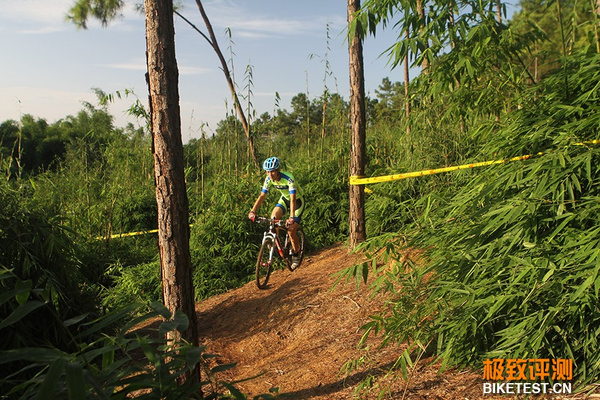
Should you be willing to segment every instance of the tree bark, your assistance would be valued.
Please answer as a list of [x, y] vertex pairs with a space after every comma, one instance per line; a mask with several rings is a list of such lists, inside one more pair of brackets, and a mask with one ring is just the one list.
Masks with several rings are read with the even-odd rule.
[[[364, 78], [363, 53], [362, 44], [358, 28], [356, 28], [353, 37], [348, 37], [349, 47], [350, 102], [351, 138], [351, 149], [350, 176], [365, 176], [366, 122]], [[366, 239], [364, 202], [365, 204], [364, 185], [350, 185], [349, 194], [350, 205], [349, 216], [349, 243], [352, 248]], [[360, 9], [360, 0], [348, 0], [348, 20], [349, 26], [354, 18], [354, 14]]]
[[179, 310], [186, 314], [190, 322], [188, 329], [181, 334], [176, 332], [168, 334], [167, 340], [172, 341], [182, 338], [194, 345], [198, 345], [198, 331], [192, 280], [189, 241], [188, 203], [184, 173], [183, 148], [181, 134], [180, 112], [178, 86], [178, 70], [175, 55], [173, 12], [172, 0], [145, 0], [147, 59], [147, 80], [149, 92], [156, 195], [158, 210], [158, 244], [160, 256], [164, 305], [173, 313]]
[[496, 5], [496, 17], [498, 22], [501, 23], [502, 23], [502, 4], [500, 0], [497, 0]]
[[[410, 135], [411, 131], [411, 128], [409, 120], [410, 114], [410, 109], [409, 84], [410, 86], [409, 77], [409, 67], [408, 52], [404, 57], [403, 63], [404, 77], [405, 106], [406, 129], [407, 137], [407, 143], [409, 144], [409, 148], [412, 148]], [[405, 37], [408, 41], [409, 37], [409, 32], [407, 29], [405, 33]]]
[[595, 31], [596, 48], [598, 53], [600, 53], [600, 36], [599, 31], [600, 11], [600, 0], [596, 0], [595, 7], [595, 15], [596, 13], [594, 29]]
[[[423, 31], [426, 24], [425, 15], [425, 11], [424, 0], [417, 0], [416, 3], [419, 19], [419, 32]], [[429, 74], [429, 53], [428, 55], [429, 49], [428, 39], [425, 39], [425, 44], [424, 57], [421, 64], [422, 70], [422, 74]]]

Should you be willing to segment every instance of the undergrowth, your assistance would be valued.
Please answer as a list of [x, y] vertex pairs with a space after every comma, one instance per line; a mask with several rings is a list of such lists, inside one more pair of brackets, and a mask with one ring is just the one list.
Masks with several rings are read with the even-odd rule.
[[[508, 158], [517, 154], [544, 153], [527, 160], [486, 168], [457, 180], [451, 192], [433, 193], [413, 200], [411, 207], [422, 210], [415, 221], [397, 232], [372, 238], [360, 248], [373, 255], [373, 261], [344, 271], [339, 277], [367, 282], [369, 276], [371, 290], [390, 292], [391, 298], [365, 327], [365, 337], [372, 333], [383, 336], [383, 345], [406, 342], [412, 345], [399, 357], [397, 367], [402, 368], [405, 377], [414, 366], [415, 355], [433, 351], [443, 367], [467, 366], [480, 370], [483, 360], [490, 358], [535, 359], [573, 359], [573, 380], [580, 389], [599, 380], [600, 356], [597, 351], [600, 334], [600, 163], [600, 148], [588, 141], [598, 139], [600, 133], [598, 111], [600, 58], [581, 55], [571, 59], [569, 76], [558, 74], [530, 92], [526, 107], [507, 115], [500, 130], [482, 128], [479, 133], [489, 139], [482, 153]], [[566, 95], [560, 83], [569, 80], [570, 91]], [[536, 100], [540, 90], [546, 91], [543, 99]], [[405, 258], [420, 249], [418, 258]]]

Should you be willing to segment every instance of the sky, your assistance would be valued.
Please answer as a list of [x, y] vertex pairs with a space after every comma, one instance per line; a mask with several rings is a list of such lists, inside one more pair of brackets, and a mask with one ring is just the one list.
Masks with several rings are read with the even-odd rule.
[[[147, 105], [144, 17], [133, 7], [142, 0], [125, 0], [126, 6], [121, 16], [106, 27], [95, 21], [90, 20], [87, 30], [79, 29], [65, 18], [75, 0], [0, 0], [0, 43], [4, 60], [0, 65], [0, 122], [10, 119], [18, 121], [25, 113], [52, 123], [83, 110], [83, 101], [98, 105], [93, 87], [110, 94], [132, 90], [143, 103]], [[241, 92], [248, 85], [248, 76], [245, 72], [250, 66], [253, 95], [251, 101], [257, 115], [267, 112], [272, 115], [276, 107], [276, 92], [280, 96], [279, 107], [291, 111], [290, 101], [297, 93], [307, 93], [310, 99], [321, 96], [325, 84], [331, 93], [339, 93], [345, 100], [349, 99], [348, 54], [344, 33], [346, 25], [346, 1], [332, 0], [204, 0], [203, 3], [225, 57], [233, 60], [235, 81]], [[200, 136], [202, 128], [208, 134], [213, 133], [219, 121], [225, 118], [232, 104], [231, 96], [217, 57], [207, 42], [181, 18], [175, 16], [176, 55], [179, 69], [179, 87], [183, 141]], [[403, 81], [402, 68], [390, 70], [385, 50], [394, 43], [397, 33], [388, 29], [364, 42], [365, 89], [372, 98], [385, 76], [392, 81]], [[126, 111], [136, 98], [130, 97], [113, 102], [108, 110], [115, 118], [115, 126], [123, 127], [129, 122], [139, 127], [143, 122], [127, 115]], [[181, 0], [180, 13], [205, 33], [205, 27], [194, 0]], [[330, 64], [329, 73], [326, 77], [325, 59]]]

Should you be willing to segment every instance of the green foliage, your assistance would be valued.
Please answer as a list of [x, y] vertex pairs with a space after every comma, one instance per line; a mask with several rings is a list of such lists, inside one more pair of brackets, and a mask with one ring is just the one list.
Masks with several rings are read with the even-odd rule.
[[600, 329], [597, 302], [600, 282], [597, 278], [598, 265], [597, 238], [598, 169], [590, 166], [597, 162], [598, 154], [596, 150], [579, 151], [575, 150], [548, 155], [521, 168], [515, 166], [485, 182], [477, 179], [445, 209], [454, 221], [445, 225], [437, 224], [427, 231], [431, 236], [435, 231], [435, 240], [417, 235], [421, 242], [436, 247], [428, 253], [435, 276], [430, 300], [441, 299], [434, 328], [443, 340], [438, 344], [447, 362], [472, 363], [482, 356], [554, 357], [574, 358], [579, 381], [595, 380], [594, 367], [598, 363], [595, 332]]
[[105, 308], [109, 310], [121, 308], [133, 303], [150, 303], [162, 300], [162, 287], [160, 267], [160, 261], [156, 261], [142, 264], [137, 264], [138, 260], [132, 260], [130, 264], [123, 264], [120, 260], [116, 260], [116, 262], [106, 268], [105, 275], [110, 281], [110, 285], [103, 294], [102, 302]]
[[541, 78], [547, 76], [561, 66], [560, 59], [565, 55], [584, 50], [588, 46], [596, 47], [595, 39], [591, 33], [594, 31], [594, 24], [598, 24], [596, 12], [593, 7], [593, 3], [589, 1], [549, 1], [528, 0], [520, 2], [521, 9], [513, 16], [513, 24], [517, 32], [528, 32], [532, 26], [544, 33], [543, 40], [538, 41], [528, 54], [524, 55], [524, 62], [533, 74]]
[[[494, 124], [482, 125], [478, 133], [485, 145], [481, 153], [503, 157], [544, 151], [544, 155], [526, 161], [481, 169], [461, 185], [454, 185], [453, 193], [434, 192], [414, 201], [413, 208], [422, 210], [417, 220], [399, 233], [372, 239], [364, 248], [374, 254], [375, 273], [364, 264], [344, 272], [339, 279], [373, 275], [372, 289], [390, 291], [391, 298], [382, 311], [365, 326], [366, 332], [382, 333], [385, 343], [422, 343], [423, 352], [432, 341], [444, 366], [465, 365], [476, 366], [484, 358], [570, 358], [574, 360], [574, 374], [579, 385], [598, 380], [600, 360], [597, 352], [600, 315], [598, 304], [600, 289], [600, 256], [598, 239], [600, 186], [600, 148], [586, 145], [584, 141], [598, 138], [598, 75], [600, 71], [600, 57], [580, 54], [569, 60], [568, 76], [555, 74], [521, 100], [528, 106], [507, 115], [499, 131]], [[564, 80], [571, 89], [565, 92]]]
[[103, 131], [103, 113], [99, 116], [82, 112], [77, 119], [77, 124], [91, 129], [85, 135], [75, 136], [67, 147], [64, 159], [54, 171], [50, 171], [37, 175], [33, 181], [34, 188], [28, 201], [46, 209], [54, 210], [64, 216], [68, 225], [82, 235], [89, 238], [100, 236], [107, 237], [115, 232], [124, 233], [131, 229], [142, 230], [150, 230], [156, 228], [156, 207], [154, 203], [154, 192], [149, 138], [137, 130], [119, 131]]
[[256, 231], [253, 232], [250, 221], [245, 218], [260, 190], [260, 183], [251, 186], [251, 180], [245, 181], [227, 180], [223, 179], [214, 183], [214, 189], [194, 222], [191, 234], [190, 247], [192, 259], [194, 287], [197, 298], [205, 298], [214, 294], [219, 293], [248, 282], [253, 271], [254, 260], [261, 240]]
[[302, 225], [307, 237], [307, 244], [310, 249], [321, 248], [343, 240], [348, 229], [348, 221], [349, 203], [347, 177], [345, 173], [340, 173], [335, 162], [329, 162], [321, 165], [318, 170], [302, 172], [307, 176], [302, 178], [306, 210], [303, 216]]
[[119, 15], [125, 3], [121, 0], [77, 0], [71, 8], [67, 17], [70, 20], [79, 28], [83, 29], [87, 29], [87, 23], [89, 18], [96, 18], [105, 26]]
[[[248, 399], [232, 383], [218, 379], [219, 375], [234, 365], [214, 365], [215, 355], [207, 353], [205, 347], [196, 347], [184, 342], [167, 342], [164, 338], [167, 332], [175, 331], [184, 332], [189, 323], [185, 314], [178, 312], [172, 316], [164, 306], [154, 302], [151, 306], [152, 311], [128, 323], [115, 335], [96, 335], [114, 321], [123, 320], [140, 306], [134, 304], [88, 323], [76, 323], [82, 332], [74, 338], [77, 350], [70, 352], [47, 346], [20, 348], [0, 351], [0, 362], [4, 372], [0, 386], [3, 390], [3, 394], [16, 399], [54, 399], [58, 398], [73, 399], [91, 398], [120, 399], [133, 397], [143, 399]], [[137, 324], [147, 325], [158, 317], [166, 319], [156, 328], [134, 329]], [[253, 399], [275, 399], [276, 393], [257, 395]], [[85, 340], [94, 335], [98, 337], [92, 342]], [[183, 375], [188, 377], [183, 384], [179, 381]], [[20, 368], [9, 369], [17, 364]], [[201, 380], [192, 378], [199, 375]], [[65, 325], [74, 323], [68, 320]]]
[[[21, 199], [21, 193], [5, 184], [0, 184], [0, 268], [2, 275], [0, 285], [3, 294], [0, 300], [0, 312], [3, 341], [0, 347], [4, 349], [35, 345], [51, 342], [63, 348], [72, 346], [69, 331], [64, 331], [57, 321], [66, 320], [82, 313], [95, 312], [97, 300], [95, 290], [84, 278], [78, 250], [73, 241], [72, 233], [62, 225], [59, 217], [43, 210], [26, 208]], [[10, 320], [14, 325], [11, 330], [6, 329]], [[41, 325], [46, 329], [40, 330]]]
[[451, 46], [477, 35], [476, 31], [486, 26], [491, 28], [479, 42], [481, 46], [496, 36], [496, 29], [500, 24], [496, 22], [496, 9], [498, 2], [494, 0], [473, 1], [463, 0], [453, 2], [439, 1], [422, 2], [418, 1], [380, 0], [368, 0], [362, 6], [350, 27], [351, 32], [357, 29], [361, 36], [365, 37], [369, 34], [375, 35], [378, 30], [391, 24], [398, 33], [398, 41], [388, 49], [391, 65], [396, 66], [406, 57], [412, 57], [415, 65], [424, 66], [440, 57]]

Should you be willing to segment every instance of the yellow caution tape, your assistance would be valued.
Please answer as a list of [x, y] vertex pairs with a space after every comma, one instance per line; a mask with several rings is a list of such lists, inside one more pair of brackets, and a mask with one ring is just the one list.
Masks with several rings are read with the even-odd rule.
[[[499, 160], [487, 161], [469, 164], [425, 170], [401, 174], [396, 174], [384, 176], [367, 178], [363, 176], [350, 176], [349, 180], [351, 185], [360, 185], [398, 180], [435, 174], [473, 168], [498, 164], [514, 161], [525, 160], [537, 155], [543, 155], [546, 153], [540, 152], [539, 153]], [[110, 239], [153, 233], [159, 232], [156, 228], [155, 230], [114, 234], [110, 236]], [[579, 143], [575, 143], [575, 145], [600, 144], [600, 140], [592, 140]], [[369, 193], [373, 193], [373, 191], [365, 187], [365, 192]], [[106, 239], [105, 237], [97, 237], [96, 239], [101, 240]]]
[[[407, 173], [395, 174], [391, 175], [367, 178], [360, 176], [351, 176], [348, 182], [352, 185], [361, 185], [391, 181], [424, 176], [447, 172], [486, 166], [515, 161], [526, 160], [536, 155], [539, 156], [546, 154], [540, 151], [539, 153], [515, 157], [507, 159], [488, 161], [462, 165], [425, 170]], [[580, 143], [575, 143], [575, 145], [600, 144], [600, 140], [591, 140]]]
[[[135, 232], [130, 232], [126, 233], [114, 234], [110, 236], [110, 239], [134, 236], [145, 234], [155, 233], [159, 231], [155, 228], [154, 230]], [[102, 240], [106, 239], [106, 237], [96, 237], [97, 240]]]
[[585, 141], [581, 143], [575, 143], [575, 145], [580, 145], [593, 144], [595, 145], [600, 144], [600, 140], [591, 140], [589, 141]]
[[[349, 184], [354, 185], [360, 185], [384, 182], [431, 175], [441, 173], [492, 165], [504, 163], [512, 161], [525, 160], [535, 155], [531, 153], [530, 155], [520, 156], [507, 159], [488, 161], [462, 165], [425, 170], [407, 173], [395, 174], [391, 175], [367, 178], [360, 178], [356, 176], [351, 176]], [[536, 154], [537, 155], [544, 155], [543, 151]]]
[[[156, 229], [152, 230], [135, 232], [131, 232], [118, 234], [114, 234], [110, 236], [110, 239], [126, 237], [135, 236], [144, 234], [157, 233], [159, 229]], [[97, 240], [104, 240], [107, 238], [105, 237], [96, 237]], [[193, 223], [188, 226], [193, 226]]]

